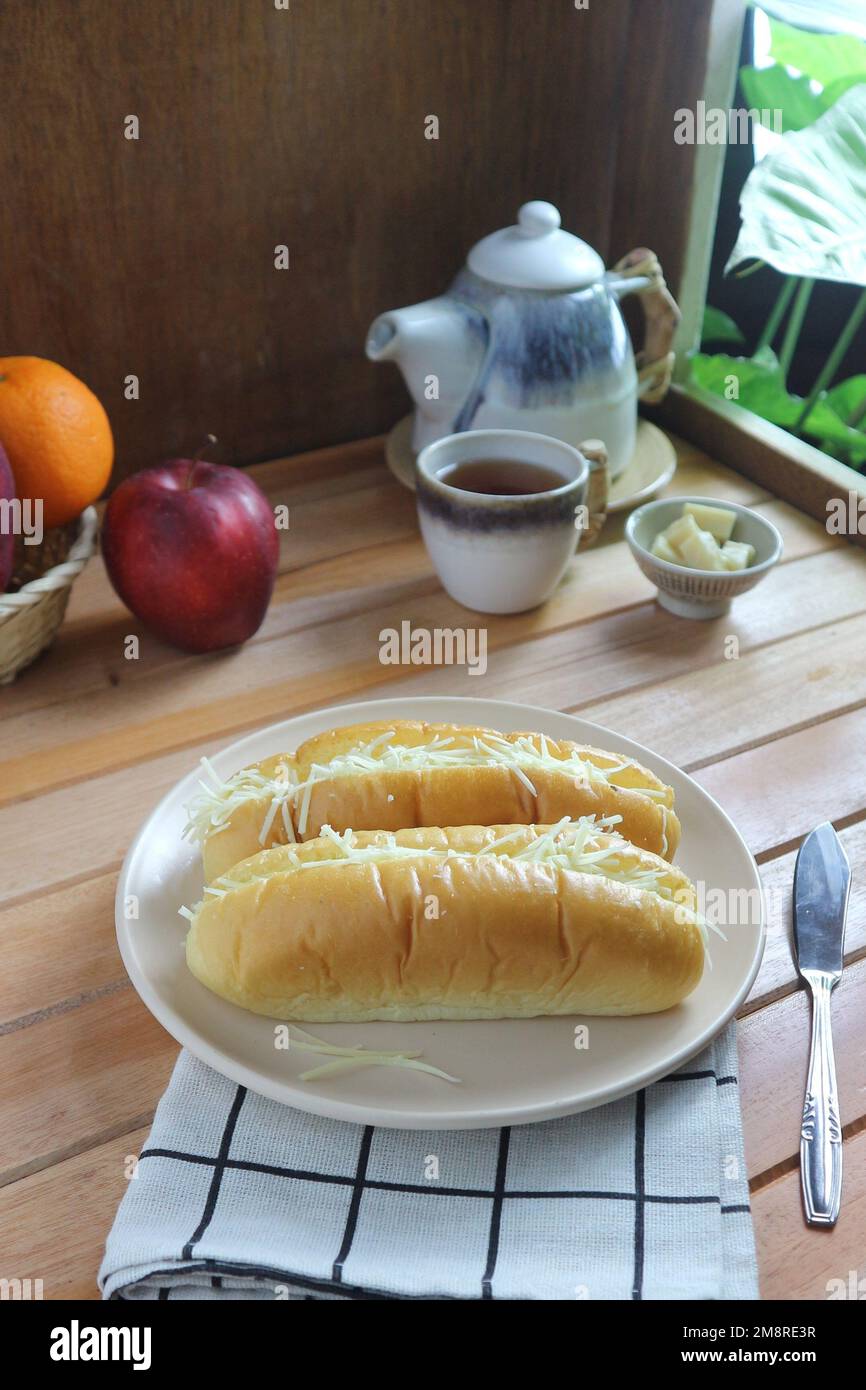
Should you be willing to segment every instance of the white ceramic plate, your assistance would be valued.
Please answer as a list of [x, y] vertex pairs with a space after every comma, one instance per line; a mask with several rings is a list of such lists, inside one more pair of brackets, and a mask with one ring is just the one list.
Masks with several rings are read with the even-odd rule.
[[[309, 1055], [274, 1048], [274, 1022], [242, 1010], [208, 992], [186, 969], [183, 949], [186, 925], [177, 908], [200, 898], [202, 885], [199, 852], [181, 837], [185, 805], [196, 787], [199, 769], [193, 769], [152, 812], [129, 851], [120, 876], [116, 905], [117, 935], [124, 963], [143, 1002], [178, 1042], [224, 1075], [270, 1098], [321, 1115], [354, 1122], [406, 1128], [470, 1128], [538, 1121], [587, 1109], [625, 1095], [672, 1071], [705, 1046], [732, 1016], [755, 979], [763, 948], [763, 923], [729, 928], [727, 942], [711, 934], [712, 970], [707, 969], [699, 988], [680, 1007], [659, 1015], [589, 1019], [589, 1048], [575, 1049], [575, 1017], [492, 1021], [310, 1025], [312, 1032], [338, 1043], [423, 1051], [425, 1060], [463, 1079], [461, 1086], [403, 1069], [373, 1067], [312, 1084], [297, 1078], [313, 1064]], [[757, 867], [741, 837], [719, 806], [691, 778], [641, 746], [587, 721], [542, 708], [490, 700], [429, 697], [361, 702], [306, 714], [248, 735], [212, 757], [217, 770], [226, 775], [251, 762], [294, 747], [313, 734], [338, 725], [400, 717], [491, 726], [506, 731], [529, 729], [622, 752], [638, 758], [674, 787], [684, 835], [677, 862], [709, 889], [761, 891]], [[132, 894], [138, 899], [139, 919], [126, 920], [124, 905]]]

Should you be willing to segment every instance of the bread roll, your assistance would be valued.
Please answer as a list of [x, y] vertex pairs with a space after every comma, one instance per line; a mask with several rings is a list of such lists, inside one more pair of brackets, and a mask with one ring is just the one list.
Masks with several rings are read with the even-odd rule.
[[628, 1015], [666, 1010], [684, 999], [701, 980], [705, 934], [689, 879], [667, 862], [583, 821], [553, 827], [505, 826], [329, 834], [303, 845], [273, 848], [250, 858], [216, 881], [188, 917], [187, 960], [192, 973], [211, 990], [241, 1007], [279, 1019], [316, 1022], [387, 1020], [524, 1018], [552, 1014]]
[[294, 754], [277, 755], [239, 772], [225, 782], [215, 777], [189, 809], [188, 832], [202, 844], [206, 882], [263, 847], [315, 838], [326, 824], [339, 831], [457, 825], [554, 823], [564, 816], [620, 817], [616, 829], [639, 846], [672, 860], [680, 839], [680, 825], [673, 809], [673, 792], [649, 770], [621, 755], [532, 733], [501, 734], [490, 729], [399, 720], [393, 724], [375, 723], [331, 730], [303, 742]]

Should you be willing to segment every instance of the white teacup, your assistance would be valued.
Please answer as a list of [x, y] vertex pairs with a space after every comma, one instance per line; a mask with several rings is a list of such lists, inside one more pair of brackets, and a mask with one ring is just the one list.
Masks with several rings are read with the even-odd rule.
[[[466, 607], [487, 613], [516, 613], [531, 609], [545, 601], [555, 589], [580, 543], [591, 544], [603, 524], [607, 495], [606, 453], [599, 441], [586, 441], [580, 450], [558, 439], [526, 431], [487, 429], [454, 434], [433, 442], [418, 454], [416, 473], [416, 495], [421, 533], [444, 587], [451, 596]], [[560, 485], [512, 496], [472, 491], [448, 484], [447, 475], [455, 466], [481, 460], [504, 460], [560, 477]]]

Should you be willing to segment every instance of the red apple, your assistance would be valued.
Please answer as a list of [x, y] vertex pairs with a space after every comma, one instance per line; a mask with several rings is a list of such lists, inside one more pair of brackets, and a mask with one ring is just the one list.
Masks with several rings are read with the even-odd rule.
[[[0, 508], [0, 594], [7, 589], [13, 571], [15, 540], [12, 515], [10, 509]], [[0, 446], [0, 503], [14, 500], [16, 495], [14, 479], [8, 459], [1, 443]]]
[[272, 508], [260, 488], [242, 470], [195, 459], [174, 459], [131, 476], [116, 489], [106, 506], [102, 534], [102, 550], [109, 577], [120, 598], [147, 627], [168, 643], [188, 652], [204, 652], [234, 646], [247, 640], [260, 627], [269, 604], [278, 567], [279, 545]]

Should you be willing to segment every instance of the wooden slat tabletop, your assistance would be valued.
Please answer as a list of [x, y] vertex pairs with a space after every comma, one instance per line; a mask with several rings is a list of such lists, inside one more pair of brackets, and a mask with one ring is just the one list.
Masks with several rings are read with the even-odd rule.
[[[125, 1185], [124, 1164], [141, 1146], [178, 1051], [129, 986], [114, 942], [113, 899], [116, 874], [130, 839], [153, 804], [201, 756], [249, 729], [313, 707], [381, 694], [478, 694], [479, 681], [457, 668], [408, 670], [380, 665], [378, 633], [410, 616], [414, 627], [465, 625], [467, 614], [443, 594], [417, 532], [413, 500], [385, 470], [380, 439], [260, 465], [252, 471], [273, 502], [291, 507], [274, 600], [260, 633], [239, 652], [198, 658], [176, 653], [141, 631], [140, 660], [125, 660], [124, 637], [141, 629], [113, 594], [97, 558], [76, 585], [66, 621], [54, 648], [0, 697], [0, 1235], [5, 1272], [43, 1280], [46, 1298], [94, 1298], [103, 1243]], [[813, 521], [685, 443], [678, 443], [679, 467], [669, 492], [712, 495], [756, 506], [779, 525], [785, 539], [785, 562], [719, 622], [686, 624], [660, 610], [622, 540], [622, 518], [611, 519], [596, 550], [578, 559], [551, 602], [532, 614], [486, 618], [489, 654], [482, 694], [578, 711], [641, 741], [690, 771], [732, 815], [758, 858], [769, 895], [769, 936], [763, 967], [742, 1012], [739, 1036], [744, 1126], [764, 1298], [825, 1299], [832, 1280], [866, 1273], [866, 1090], [866, 883], [858, 874], [866, 849], [866, 556]], [[808, 1001], [798, 984], [790, 948], [790, 884], [798, 839], [823, 818], [839, 827], [855, 872], [843, 981], [833, 1000], [846, 1164], [842, 1217], [833, 1233], [806, 1229], [800, 1211], [797, 1147], [808, 1038]], [[724, 640], [739, 638], [739, 660], [726, 659]]]

